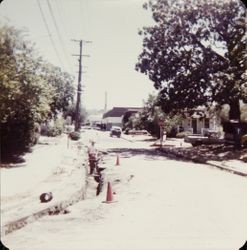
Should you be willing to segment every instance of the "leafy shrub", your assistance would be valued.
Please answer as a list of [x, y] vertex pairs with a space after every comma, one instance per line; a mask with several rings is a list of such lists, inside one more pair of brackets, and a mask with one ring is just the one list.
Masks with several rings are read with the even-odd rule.
[[51, 137], [55, 137], [59, 135], [61, 135], [62, 131], [62, 129], [58, 127], [54, 126], [49, 126], [47, 132], [47, 136]]
[[179, 138], [185, 138], [187, 136], [193, 134], [189, 131], [182, 131], [184, 132], [180, 132], [176, 134], [176, 137]]
[[0, 139], [1, 144], [0, 148], [1, 158], [2, 161], [7, 160], [12, 158], [12, 156], [19, 155], [20, 155], [24, 152], [29, 150], [31, 146], [32, 146], [37, 143], [39, 136], [39, 129], [38, 125], [31, 120], [28, 121], [24, 120], [15, 120], [13, 119], [6, 122], [7, 123], [2, 123], [0, 124], [1, 130], [1, 141]]
[[35, 122], [33, 132], [31, 136], [31, 145], [33, 145], [37, 144], [40, 136], [41, 127], [40, 126], [37, 122], [36, 124]]
[[168, 129], [167, 133], [167, 137], [173, 138], [176, 137], [177, 133], [177, 128], [175, 127], [171, 127], [173, 128]]
[[62, 133], [64, 129], [64, 120], [63, 118], [59, 118], [55, 120], [53, 125], [49, 124], [47, 125], [43, 125], [41, 128], [41, 135], [52, 137], [54, 137], [62, 134]]
[[72, 141], [73, 140], [79, 140], [80, 138], [80, 133], [78, 132], [71, 132], [69, 135]]

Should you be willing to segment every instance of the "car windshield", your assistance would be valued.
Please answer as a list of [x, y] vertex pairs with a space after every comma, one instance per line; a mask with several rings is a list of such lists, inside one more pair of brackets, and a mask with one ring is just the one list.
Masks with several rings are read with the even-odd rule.
[[121, 128], [119, 127], [113, 126], [111, 130], [116, 130], [114, 131], [118, 130], [116, 131], [121, 131]]

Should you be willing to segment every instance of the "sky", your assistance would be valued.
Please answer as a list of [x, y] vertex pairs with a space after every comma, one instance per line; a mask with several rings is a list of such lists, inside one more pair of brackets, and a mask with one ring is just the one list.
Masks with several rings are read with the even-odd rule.
[[27, 38], [36, 44], [36, 49], [46, 60], [68, 72], [75, 76], [75, 80], [74, 84], [77, 85], [78, 73], [78, 58], [72, 54], [79, 54], [79, 43], [71, 40], [73, 39], [78, 40], [91, 41], [91, 43], [83, 43], [83, 55], [89, 55], [89, 57], [83, 56], [82, 61], [83, 70], [82, 77], [82, 85], [84, 85], [82, 96], [82, 103], [86, 109], [103, 109], [105, 105], [105, 93], [107, 93], [107, 108], [109, 109], [115, 106], [122, 106], [141, 107], [149, 94], [155, 92], [152, 82], [143, 74], [135, 70], [135, 65], [142, 50], [142, 37], [138, 35], [138, 30], [145, 26], [150, 26], [153, 22], [150, 13], [141, 7], [146, 0], [20, 0], [4, 0], [0, 5], [0, 22], [9, 24], [19, 28], [25, 27], [28, 31], [29, 37]]

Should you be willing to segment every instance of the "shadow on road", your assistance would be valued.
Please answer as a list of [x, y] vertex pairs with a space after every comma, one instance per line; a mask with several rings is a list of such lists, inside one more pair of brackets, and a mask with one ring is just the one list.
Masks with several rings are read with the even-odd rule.
[[121, 157], [124, 158], [129, 158], [135, 156], [143, 156], [148, 160], [154, 160], [158, 157], [164, 157], [164, 160], [168, 158], [177, 160], [180, 161], [187, 162], [191, 161], [189, 160], [175, 156], [175, 155], [168, 154], [159, 150], [160, 149], [154, 148], [149, 148], [151, 149], [143, 148], [112, 148], [107, 150], [108, 154], [121, 154]]
[[23, 155], [17, 155], [13, 156], [4, 158], [2, 158], [0, 164], [0, 168], [15, 168], [24, 167], [26, 166], [26, 162], [24, 158], [23, 159]]
[[242, 148], [244, 149], [238, 150], [233, 147], [235, 146], [229, 145], [219, 145], [215, 144], [217, 145], [203, 145], [185, 150], [189, 153], [193, 155], [198, 155], [198, 157], [203, 157], [207, 159], [208, 160], [215, 160], [219, 161], [228, 160], [238, 160], [242, 159], [243, 161], [247, 161], [247, 156], [246, 158], [247, 153], [247, 149]]

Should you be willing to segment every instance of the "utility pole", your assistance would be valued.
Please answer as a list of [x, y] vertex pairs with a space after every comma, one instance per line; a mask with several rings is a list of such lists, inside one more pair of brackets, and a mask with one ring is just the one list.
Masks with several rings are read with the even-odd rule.
[[80, 47], [79, 64], [78, 80], [77, 93], [77, 98], [75, 114], [75, 131], [79, 131], [80, 127], [80, 117], [81, 101], [81, 79], [82, 63], [82, 40], [80, 40]]
[[82, 55], [82, 50], [83, 42], [88, 43], [92, 42], [91, 41], [77, 40], [73, 40], [71, 41], [79, 42], [80, 50], [80, 54], [78, 55], [72, 55], [75, 56], [79, 56], [79, 60], [78, 58], [79, 64], [78, 78], [77, 95], [76, 107], [75, 114], [75, 126], [74, 130], [78, 132], [80, 130], [81, 124], [81, 100], [82, 86], [81, 82], [82, 78], [82, 56], [90, 57], [88, 56], [90, 55]]

